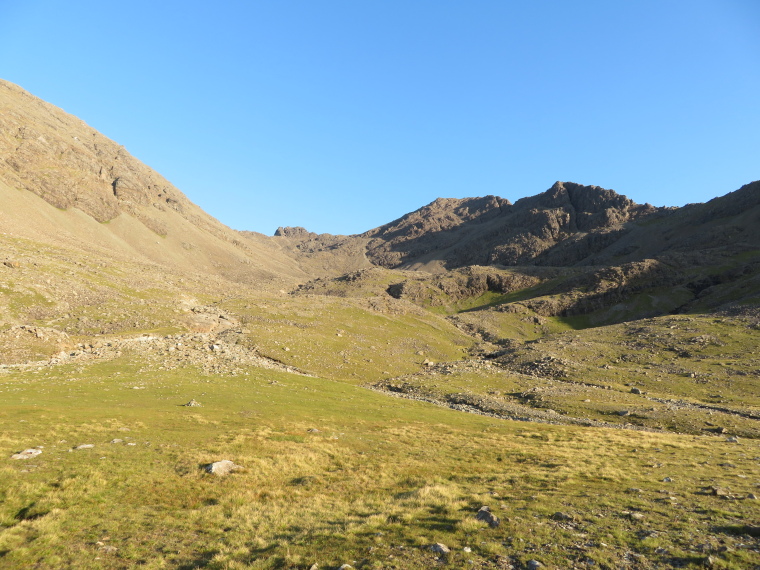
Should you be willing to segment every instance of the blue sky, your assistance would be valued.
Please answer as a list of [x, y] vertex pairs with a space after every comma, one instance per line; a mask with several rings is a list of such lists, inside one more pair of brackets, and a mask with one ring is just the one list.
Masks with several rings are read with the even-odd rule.
[[706, 201], [760, 177], [760, 4], [757, 0], [517, 1], [392, 0], [146, 1], [114, 2], [33, 0], [0, 0], [0, 76], [86, 121], [165, 176], [197, 204], [231, 227], [271, 234], [279, 225], [300, 225], [317, 232], [355, 234], [378, 226], [441, 197], [497, 195], [514, 200], [544, 191], [557, 179], [609, 187], [641, 203], [672, 205]]

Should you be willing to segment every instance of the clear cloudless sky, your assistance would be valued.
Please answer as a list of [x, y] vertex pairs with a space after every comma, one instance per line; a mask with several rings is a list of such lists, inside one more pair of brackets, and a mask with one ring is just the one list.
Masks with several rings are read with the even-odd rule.
[[673, 205], [706, 201], [760, 177], [760, 0], [288, 0], [206, 1], [0, 0], [0, 76], [77, 116], [165, 176], [197, 204], [231, 227], [271, 234], [279, 225], [303, 226], [312, 231], [339, 234], [358, 233], [387, 223], [440, 197], [498, 195], [511, 200], [545, 191], [558, 179], [611, 188], [642, 204]]

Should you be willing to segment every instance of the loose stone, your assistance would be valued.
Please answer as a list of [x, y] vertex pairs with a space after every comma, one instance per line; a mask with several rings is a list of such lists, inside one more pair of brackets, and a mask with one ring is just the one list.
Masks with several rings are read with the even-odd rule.
[[17, 453], [10, 456], [10, 459], [17, 460], [22, 460], [32, 458], [42, 453], [41, 449], [34, 449], [30, 448]]
[[219, 476], [223, 476], [228, 474], [243, 467], [235, 464], [229, 460], [220, 460], [222, 461], [215, 462], [205, 465], [204, 469], [207, 473]]
[[482, 506], [476, 515], [476, 519], [486, 522], [490, 527], [495, 528], [500, 525], [500, 519], [491, 513], [489, 506]]

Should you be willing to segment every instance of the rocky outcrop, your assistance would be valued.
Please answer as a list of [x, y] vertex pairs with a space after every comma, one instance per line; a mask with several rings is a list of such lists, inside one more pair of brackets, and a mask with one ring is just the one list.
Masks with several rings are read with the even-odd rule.
[[[578, 263], [609, 246], [625, 234], [629, 222], [655, 213], [659, 210], [649, 205], [639, 205], [611, 190], [567, 182], [557, 182], [547, 191], [537, 196], [521, 199], [514, 204], [494, 196], [458, 200], [440, 199], [387, 225], [368, 232], [364, 236], [370, 238], [367, 255], [373, 263], [387, 267], [402, 267], [433, 260], [442, 260], [448, 269], [469, 265], [517, 265], [535, 263], [553, 265], [568, 265]], [[550, 254], [557, 245], [570, 242], [574, 245]]]
[[319, 235], [311, 232], [300, 226], [294, 227], [279, 227], [275, 232], [274, 237], [285, 237], [303, 239], [308, 239]]
[[443, 305], [469, 298], [476, 298], [488, 292], [504, 294], [534, 286], [541, 282], [543, 272], [504, 270], [488, 267], [470, 266], [442, 274], [434, 275], [422, 274], [390, 285], [387, 290], [388, 294], [398, 299], [405, 299], [418, 304], [433, 306]]
[[[498, 217], [504, 208], [510, 205], [510, 201], [494, 196], [487, 196], [482, 198], [448, 199], [440, 198], [428, 205], [385, 225], [365, 233], [361, 236], [370, 239], [367, 249], [367, 255], [374, 264], [390, 268], [397, 267], [422, 256], [457, 246], [465, 235], [472, 233], [471, 225], [476, 229], [481, 229]], [[487, 264], [483, 251], [471, 252], [477, 258], [457, 265]]]

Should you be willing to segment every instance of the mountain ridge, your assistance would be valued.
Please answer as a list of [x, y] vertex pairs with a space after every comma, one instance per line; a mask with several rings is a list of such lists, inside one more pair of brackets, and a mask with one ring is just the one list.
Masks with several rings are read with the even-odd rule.
[[[82, 121], [6, 82], [0, 82], [0, 188], [5, 206], [0, 211], [3, 227], [17, 236], [96, 251], [101, 255], [140, 259], [189, 274], [208, 275], [269, 290], [311, 290], [308, 284], [321, 279], [320, 291], [328, 280], [375, 268], [437, 274], [470, 267], [502, 268], [537, 266], [563, 268], [590, 267], [590, 281], [583, 286], [594, 290], [607, 269], [621, 276], [620, 283], [643, 283], [656, 266], [658, 277], [651, 282], [703, 291], [702, 282], [731, 280], [730, 274], [696, 276], [694, 267], [713, 267], [760, 247], [760, 237], [754, 229], [760, 221], [760, 181], [705, 203], [669, 208], [640, 204], [612, 190], [559, 180], [544, 192], [514, 201], [492, 195], [467, 198], [441, 198], [386, 224], [357, 235], [316, 234], [300, 227], [280, 227], [271, 238], [254, 232], [232, 230], [200, 209], [169, 182]], [[481, 292], [485, 282], [496, 292], [506, 293], [505, 283], [524, 283], [526, 278], [503, 278], [492, 271], [478, 286], [456, 285], [456, 297]], [[430, 289], [409, 283], [393, 285], [394, 296], [406, 294], [420, 302], [432, 294]], [[578, 276], [566, 268], [567, 278], [557, 291], [572, 291]], [[576, 311], [589, 301], [556, 304], [556, 311]], [[736, 278], [745, 279], [756, 270], [737, 261]]]

